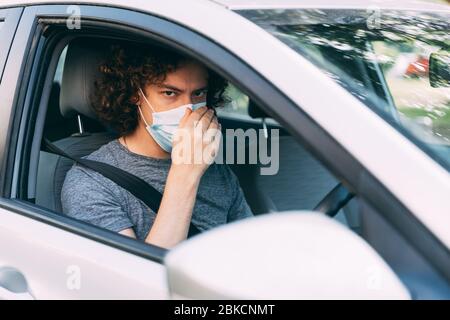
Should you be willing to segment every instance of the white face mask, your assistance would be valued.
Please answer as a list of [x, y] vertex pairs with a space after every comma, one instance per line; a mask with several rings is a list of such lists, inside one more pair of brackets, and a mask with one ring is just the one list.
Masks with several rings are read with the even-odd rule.
[[154, 139], [166, 152], [171, 153], [173, 141], [173, 137], [178, 127], [180, 122], [184, 115], [187, 108], [189, 108], [194, 111], [201, 107], [206, 106], [206, 102], [203, 102], [195, 104], [189, 104], [183, 105], [173, 109], [166, 111], [156, 112], [146, 97], [141, 88], [139, 88], [142, 95], [148, 105], [152, 111], [153, 123], [150, 125], [147, 123], [143, 115], [142, 111], [139, 106], [139, 111], [149, 133]]

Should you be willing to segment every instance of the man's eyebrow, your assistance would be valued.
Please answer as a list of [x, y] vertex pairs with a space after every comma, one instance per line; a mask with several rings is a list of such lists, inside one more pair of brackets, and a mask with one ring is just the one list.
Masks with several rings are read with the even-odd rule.
[[162, 84], [158, 86], [161, 88], [167, 89], [180, 92], [184, 91], [174, 86], [166, 84]]
[[[172, 90], [174, 91], [183, 92], [183, 90], [171, 85], [167, 84], [162, 84], [158, 86], [160, 87], [160, 88]], [[193, 90], [196, 91], [203, 91], [208, 89], [208, 86], [206, 86]]]
[[196, 91], [203, 91], [208, 89], [208, 86], [206, 86], [193, 90]]

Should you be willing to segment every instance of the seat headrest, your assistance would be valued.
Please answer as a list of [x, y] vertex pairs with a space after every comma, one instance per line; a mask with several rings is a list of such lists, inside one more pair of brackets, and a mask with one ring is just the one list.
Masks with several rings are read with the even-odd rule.
[[67, 118], [73, 117], [80, 114], [93, 119], [97, 119], [91, 104], [91, 98], [95, 88], [94, 84], [96, 78], [100, 76], [99, 67], [99, 63], [106, 58], [111, 44], [110, 40], [94, 38], [81, 38], [73, 41], [68, 46], [63, 70], [60, 100], [60, 110], [62, 115]]
[[270, 117], [251, 100], [249, 102], [248, 109], [248, 113], [251, 118], [270, 118]]

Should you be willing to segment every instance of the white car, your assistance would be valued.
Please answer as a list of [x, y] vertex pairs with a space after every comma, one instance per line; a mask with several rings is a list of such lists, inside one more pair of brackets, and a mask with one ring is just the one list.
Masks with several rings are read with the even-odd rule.
[[[79, 0], [75, 1], [1, 0], [0, 9], [0, 299], [164, 299], [173, 298], [224, 299], [450, 299], [450, 90], [449, 86], [450, 6], [415, 1], [245, 0], [158, 0]], [[279, 165], [274, 175], [259, 175], [262, 164], [233, 164], [247, 199], [256, 217], [222, 226], [188, 239], [169, 251], [67, 217], [61, 212], [60, 193], [63, 179], [72, 162], [47, 150], [44, 137], [66, 152], [78, 156], [87, 155], [114, 137], [93, 117], [87, 98], [95, 67], [105, 45], [118, 39], [156, 43], [198, 58], [230, 82], [229, 93], [234, 102], [219, 112], [223, 129], [260, 129], [279, 146]], [[279, 128], [279, 137], [270, 134]]]

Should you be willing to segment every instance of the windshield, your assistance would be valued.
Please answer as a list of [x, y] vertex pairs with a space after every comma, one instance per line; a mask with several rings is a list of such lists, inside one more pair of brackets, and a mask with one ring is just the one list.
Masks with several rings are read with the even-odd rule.
[[430, 55], [441, 56], [448, 56], [450, 42], [449, 13], [431, 13], [411, 11], [347, 10], [292, 9], [280, 10], [242, 10], [238, 13], [259, 25], [324, 71], [329, 76], [385, 119], [445, 167], [450, 169], [450, 91], [449, 82], [442, 81], [430, 83]]

